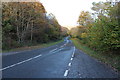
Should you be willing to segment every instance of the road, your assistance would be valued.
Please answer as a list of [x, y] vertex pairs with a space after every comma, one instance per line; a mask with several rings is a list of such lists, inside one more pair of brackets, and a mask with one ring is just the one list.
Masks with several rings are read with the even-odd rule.
[[72, 42], [72, 41], [69, 40], [68, 37], [66, 37], [63, 42], [60, 43], [46, 48], [44, 48], [32, 50], [18, 52], [14, 52], [7, 55], [3, 55], [3, 59], [2, 60], [3, 64], [2, 67], [3, 67], [0, 71], [2, 71], [2, 74], [3, 78], [117, 78], [118, 76], [116, 72], [106, 65], [101, 63], [95, 59], [82, 52], [81, 50], [76, 49]]

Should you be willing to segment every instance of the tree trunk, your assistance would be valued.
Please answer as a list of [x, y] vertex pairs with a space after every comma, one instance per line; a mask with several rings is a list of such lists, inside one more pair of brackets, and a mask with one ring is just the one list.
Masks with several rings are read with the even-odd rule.
[[32, 20], [31, 31], [31, 43], [33, 39], [33, 22]]

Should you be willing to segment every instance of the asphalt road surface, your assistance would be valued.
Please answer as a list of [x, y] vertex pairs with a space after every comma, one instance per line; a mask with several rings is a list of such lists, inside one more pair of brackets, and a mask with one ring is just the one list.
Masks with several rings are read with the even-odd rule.
[[7, 55], [4, 54], [3, 56], [2, 63], [3, 61], [2, 69], [0, 69], [1, 72], [2, 70], [2, 77], [5, 78], [118, 78], [118, 76], [116, 72], [106, 65], [101, 63], [95, 59], [94, 59], [81, 51], [81, 50], [76, 49], [74, 45], [73, 46], [72, 41], [69, 40], [68, 37], [66, 37], [63, 42], [60, 43], [46, 48], [37, 49], [33, 50], [30, 50], [18, 52], [6, 53]]

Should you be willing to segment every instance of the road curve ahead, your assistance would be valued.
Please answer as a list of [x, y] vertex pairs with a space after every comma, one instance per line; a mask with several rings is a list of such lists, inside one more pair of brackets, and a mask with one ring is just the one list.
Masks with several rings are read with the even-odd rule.
[[2, 71], [2, 74], [3, 78], [116, 78], [118, 77], [116, 72], [114, 71], [109, 67], [103, 64], [92, 58], [86, 54], [79, 50], [75, 48], [71, 41], [66, 37], [63, 42], [60, 43], [46, 48], [44, 48], [33, 50], [18, 52], [14, 52], [14, 54], [4, 55], [3, 56], [3, 67], [0, 71]]

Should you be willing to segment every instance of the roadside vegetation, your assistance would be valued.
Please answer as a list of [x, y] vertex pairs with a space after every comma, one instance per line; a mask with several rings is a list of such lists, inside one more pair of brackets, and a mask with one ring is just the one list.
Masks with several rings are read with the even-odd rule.
[[70, 34], [75, 45], [80, 49], [81, 49], [90, 55], [97, 58], [98, 59], [113, 66], [115, 68], [119, 70], [120, 72], [120, 3], [118, 2], [114, 3], [116, 2], [106, 1], [108, 2], [103, 2], [93, 3], [93, 7], [91, 8], [93, 11], [93, 13], [91, 13], [87, 11], [83, 11], [81, 12], [77, 22], [78, 22], [79, 26], [72, 28], [69, 33]]
[[81, 50], [85, 53], [93, 57], [106, 64], [116, 70], [116, 71], [120, 71], [120, 55], [118, 54], [117, 54], [103, 53], [99, 51], [96, 51], [92, 49], [86, 45], [81, 42], [82, 41], [77, 38], [73, 38], [71, 39], [74, 44], [76, 47], [76, 48]]
[[109, 64], [115, 68], [120, 71], [120, 2], [115, 2], [111, 0], [109, 2], [109, 0], [105, 2], [99, 2], [97, 3], [93, 2], [93, 7], [91, 8], [93, 11], [92, 13], [87, 11], [81, 11], [80, 15], [77, 22], [79, 24], [78, 26], [71, 29], [70, 31], [66, 28], [61, 26], [58, 22], [56, 18], [52, 13], [48, 14], [41, 2], [6, 2], [2, 3], [2, 48], [3, 52], [6, 51], [24, 50], [27, 49], [34, 49], [52, 45], [61, 42], [62, 38], [69, 35], [72, 37], [72, 40], [76, 47], [82, 50], [86, 53], [96, 58], [105, 63]]
[[3, 53], [8, 52], [13, 52], [18, 51], [29, 50], [38, 49], [47, 47], [60, 43], [64, 40], [62, 39], [63, 40], [59, 40], [54, 42], [52, 41], [47, 43], [35, 44], [31, 46], [28, 45], [27, 47], [27, 45], [17, 48], [5, 50], [4, 49]]
[[62, 39], [63, 36], [67, 35], [67, 33], [62, 31], [62, 28], [64, 28], [60, 26], [56, 18], [52, 13], [48, 14], [41, 2], [5, 2], [3, 3], [2, 4], [3, 8], [2, 9], [2, 50], [8, 50], [16, 48], [31, 46], [34, 46], [40, 44], [46, 44], [50, 42], [54, 42]]

